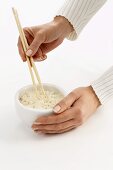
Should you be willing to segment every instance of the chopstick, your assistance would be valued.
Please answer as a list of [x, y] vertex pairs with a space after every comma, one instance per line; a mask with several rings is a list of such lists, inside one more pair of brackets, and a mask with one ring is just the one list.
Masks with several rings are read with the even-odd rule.
[[[35, 81], [31, 67], [30, 59], [26, 56], [28, 66], [31, 77], [32, 81], [33, 84], [36, 92], [36, 95], [38, 95], [37, 87]], [[24, 41], [22, 37], [22, 33], [20, 29], [19, 30], [19, 26], [20, 28], [18, 20], [15, 9], [13, 8], [12, 8], [15, 19], [18, 29], [22, 43], [24, 51], [26, 51], [26, 47], [24, 43]]]
[[[35, 81], [34, 74], [33, 76], [33, 71], [34, 69], [34, 71], [36, 78], [37, 79], [41, 90], [44, 96], [46, 96], [45, 93], [43, 86], [41, 82], [41, 80], [38, 72], [36, 66], [32, 57], [28, 57], [26, 54], [26, 57], [30, 73], [33, 85], [34, 85], [36, 93], [38, 96], [38, 92], [37, 87]], [[27, 40], [25, 36], [24, 32], [19, 19], [17, 10], [14, 8], [12, 8], [12, 9], [14, 16], [18, 29], [20, 36], [20, 37], [23, 47], [25, 54], [29, 46], [28, 45]], [[31, 66], [32, 64], [32, 68]], [[31, 69], [33, 68], [33, 70]]]

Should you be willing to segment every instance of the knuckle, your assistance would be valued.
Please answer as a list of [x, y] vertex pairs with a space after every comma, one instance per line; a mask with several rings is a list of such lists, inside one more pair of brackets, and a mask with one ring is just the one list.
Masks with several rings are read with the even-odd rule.
[[80, 108], [79, 107], [77, 111], [78, 115], [79, 116], [81, 117], [82, 115], [82, 109]]
[[42, 30], [39, 30], [36, 34], [36, 36], [42, 36], [43, 35]]
[[39, 30], [36, 34], [37, 41], [39, 39], [44, 39], [45, 33], [43, 30]]
[[33, 43], [30, 48], [30, 49], [35, 50], [37, 47], [37, 43]]
[[24, 27], [23, 30], [25, 32], [29, 31], [28, 30], [28, 27]]
[[35, 37], [37, 41], [41, 38], [42, 33], [40, 32], [41, 31], [37, 32]]
[[63, 100], [58, 104], [64, 108], [67, 108], [67, 104], [65, 99]]
[[73, 91], [68, 95], [72, 98], [76, 97], [75, 96], [75, 92]]
[[78, 121], [81, 125], [83, 122], [83, 112], [81, 108], [79, 109], [78, 110]]
[[33, 37], [33, 33], [31, 28], [30, 27], [26, 27], [24, 28], [23, 29], [23, 30], [25, 34], [26, 38], [28, 38], [31, 34]]

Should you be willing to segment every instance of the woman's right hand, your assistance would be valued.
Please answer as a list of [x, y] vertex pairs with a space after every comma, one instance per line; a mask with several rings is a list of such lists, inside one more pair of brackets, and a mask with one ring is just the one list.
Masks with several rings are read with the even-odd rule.
[[53, 21], [49, 23], [39, 26], [30, 27], [26, 28], [24, 28], [24, 30], [29, 46], [28, 50], [27, 51], [25, 55], [20, 38], [19, 36], [18, 45], [19, 53], [23, 61], [26, 61], [26, 55], [30, 57], [32, 56], [33, 57], [35, 61], [41, 61], [46, 59], [47, 58], [46, 54], [51, 51], [57, 47], [62, 43], [66, 36], [67, 36], [73, 31], [74, 31], [73, 27], [67, 19], [61, 16], [57, 16], [59, 17], [55, 17]]

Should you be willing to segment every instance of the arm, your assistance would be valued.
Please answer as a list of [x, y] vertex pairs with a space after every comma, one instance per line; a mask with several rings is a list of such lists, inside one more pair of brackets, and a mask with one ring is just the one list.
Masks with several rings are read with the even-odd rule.
[[72, 32], [68, 37], [68, 39], [72, 40], [76, 39], [79, 34], [80, 34], [83, 29], [87, 24], [90, 20], [104, 4], [107, 0], [66, 0], [66, 1], [59, 11], [58, 11], [57, 15], [59, 16], [63, 16], [68, 19], [68, 21], [72, 24], [75, 31]]
[[[111, 69], [107, 71], [104, 75], [92, 83], [91, 86], [79, 88], [74, 90], [69, 94], [60, 102], [58, 103], [54, 109], [55, 114], [48, 116], [43, 116], [39, 118], [39, 119], [35, 121], [32, 127], [35, 132], [50, 133], [63, 133], [68, 131], [79, 126], [85, 122], [97, 109], [100, 105], [104, 103], [112, 96], [113, 96], [113, 66]], [[73, 27], [74, 31], [69, 34], [71, 35], [68, 35], [68, 39], [73, 40], [78, 36], [84, 27], [93, 16], [103, 4], [104, 4], [105, 0], [74, 0], [68, 0], [64, 5], [59, 11], [57, 15], [58, 16], [64, 16], [70, 23]], [[84, 9], [84, 2], [86, 3]]]
[[[58, 15], [64, 16], [64, 17], [68, 19], [68, 21], [72, 24], [75, 31], [72, 32], [68, 37], [68, 39], [72, 40], [76, 39], [76, 38], [80, 33], [89, 21], [94, 15], [104, 4], [107, 0], [71, 0], [69, 1], [71, 2], [67, 1], [65, 3], [59, 11], [58, 10]], [[91, 84], [95, 92], [101, 103], [102, 104], [106, 103], [112, 96], [113, 98], [113, 67], [112, 67], [99, 78], [93, 82]]]
[[101, 104], [105, 104], [108, 100], [109, 102], [109, 99], [113, 97], [113, 67], [112, 67], [107, 71], [103, 74], [103, 75], [93, 82], [91, 84], [93, 88], [101, 103]]
[[[47, 53], [57, 47], [63, 42], [64, 38], [68, 37], [68, 39], [73, 40], [78, 36], [85, 26], [94, 15], [102, 6], [107, 0], [67, 0], [57, 14], [57, 16], [52, 22], [39, 26], [28, 28], [25, 29], [26, 36], [29, 44], [30, 45], [26, 55], [32, 56], [36, 59], [42, 58], [42, 60], [46, 58], [46, 53]], [[33, 130], [37, 132], [40, 131], [44, 133], [62, 133], [70, 130], [79, 126], [85, 122], [88, 118], [90, 116], [97, 110], [101, 103], [103, 104], [113, 93], [113, 84], [112, 86], [113, 78], [113, 68], [112, 68], [100, 78], [96, 81], [92, 83], [92, 88], [91, 86], [80, 88], [74, 90], [59, 103], [57, 105], [54, 109], [54, 114], [47, 116], [40, 117], [32, 126]], [[20, 40], [19, 41], [19, 51], [21, 56], [25, 61], [25, 55], [22, 48]]]
[[[59, 46], [63, 41], [66, 37], [71, 40], [72, 40], [76, 39], [85, 26], [94, 15], [103, 5], [107, 0], [66, 0], [64, 4], [57, 14], [57, 17], [54, 18], [54, 20], [48, 23], [43, 25], [26, 28], [24, 29], [29, 45], [29, 46], [28, 50], [26, 54], [29, 56], [33, 56], [36, 61], [41, 61], [47, 58], [46, 54]], [[19, 39], [18, 43], [18, 47], [20, 55], [24, 62], [26, 59], [22, 46], [20, 39]]]

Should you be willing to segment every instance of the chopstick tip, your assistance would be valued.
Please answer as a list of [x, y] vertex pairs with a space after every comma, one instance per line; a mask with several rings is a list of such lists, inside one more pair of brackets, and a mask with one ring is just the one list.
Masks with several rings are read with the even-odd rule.
[[12, 10], [14, 14], [15, 14], [17, 10], [16, 9], [15, 7], [12, 7]]

